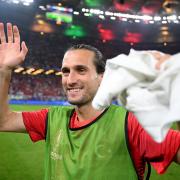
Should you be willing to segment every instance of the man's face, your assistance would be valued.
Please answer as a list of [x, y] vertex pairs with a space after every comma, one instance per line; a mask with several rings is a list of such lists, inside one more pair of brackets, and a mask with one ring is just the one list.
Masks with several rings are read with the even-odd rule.
[[94, 52], [88, 50], [82, 49], [78, 49], [76, 50], [70, 50], [66, 52], [63, 59], [62, 70], [62, 82], [63, 88], [67, 96], [68, 101], [72, 104], [77, 105], [83, 105], [91, 103], [95, 95], [100, 84], [102, 78], [102, 74], [97, 74], [95, 65], [93, 64]]

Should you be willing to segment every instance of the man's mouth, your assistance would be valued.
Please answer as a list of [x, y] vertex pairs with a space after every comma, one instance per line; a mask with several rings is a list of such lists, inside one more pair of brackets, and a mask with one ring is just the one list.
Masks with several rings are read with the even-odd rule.
[[79, 92], [83, 89], [77, 88], [70, 88], [72, 89], [68, 89], [67, 92], [74, 93]]

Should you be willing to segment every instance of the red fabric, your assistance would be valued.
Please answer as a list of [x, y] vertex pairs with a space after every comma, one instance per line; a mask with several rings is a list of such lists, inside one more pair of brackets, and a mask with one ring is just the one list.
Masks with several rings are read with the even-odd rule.
[[175, 155], [179, 149], [180, 147], [180, 133], [177, 131], [173, 130], [169, 130], [169, 131], [165, 139], [162, 143], [156, 143], [150, 136], [141, 126], [138, 122], [135, 117], [132, 113], [129, 113], [128, 122], [128, 130], [129, 142], [132, 156], [135, 163], [135, 166], [138, 171], [138, 174], [142, 176], [142, 175], [144, 171], [144, 167], [145, 161], [149, 161], [156, 171], [160, 174], [164, 173], [167, 168], [172, 161]]
[[84, 126], [92, 122], [92, 121], [96, 119], [96, 117], [92, 118], [94, 119], [79, 121], [78, 118], [77, 114], [78, 113], [74, 112], [71, 118], [70, 124], [70, 128], [79, 128]]
[[[133, 114], [129, 112], [128, 121], [128, 133], [130, 149], [131, 154], [140, 179], [142, 179], [144, 173], [145, 165], [145, 161], [149, 161], [159, 174], [164, 173], [168, 166], [172, 161], [175, 155], [180, 147], [180, 133], [174, 130], [170, 130], [164, 142], [162, 143], [156, 143], [146, 132], [141, 126], [138, 122]], [[40, 140], [45, 139], [45, 122], [47, 115], [48, 111], [49, 110], [45, 109], [40, 111], [34, 112], [23, 112], [23, 119], [27, 130], [33, 142]], [[72, 116], [70, 124], [71, 128], [75, 128], [83, 126], [89, 123], [94, 120], [87, 120], [79, 123], [76, 113]]]
[[46, 123], [45, 123], [48, 111], [48, 109], [43, 109], [39, 111], [29, 112], [24, 112], [22, 113], [23, 119], [26, 129], [30, 136], [31, 140], [35, 142], [41, 140], [45, 139], [45, 129]]

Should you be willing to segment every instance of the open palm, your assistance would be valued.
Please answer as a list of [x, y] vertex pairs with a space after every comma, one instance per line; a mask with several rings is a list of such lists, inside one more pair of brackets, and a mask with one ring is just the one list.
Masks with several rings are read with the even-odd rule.
[[0, 38], [1, 42], [0, 47], [0, 68], [6, 68], [11, 69], [19, 64], [24, 61], [26, 55], [28, 50], [24, 42], [20, 43], [20, 38], [19, 31], [17, 27], [18, 26], [13, 26], [9, 23], [7, 23], [7, 39], [6, 41], [6, 36], [4, 30], [4, 26], [1, 22], [0, 24]]

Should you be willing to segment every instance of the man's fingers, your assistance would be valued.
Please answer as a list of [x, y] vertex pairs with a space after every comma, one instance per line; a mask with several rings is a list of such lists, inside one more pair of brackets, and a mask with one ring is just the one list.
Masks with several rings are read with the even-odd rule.
[[8, 41], [9, 43], [13, 43], [13, 35], [12, 24], [11, 23], [7, 23], [7, 35]]
[[158, 61], [156, 64], [156, 68], [159, 70], [161, 66], [162, 62], [163, 63], [171, 57], [171, 55], [167, 54], [165, 54], [161, 56], [157, 59]]
[[155, 66], [156, 68], [156, 69], [160, 70], [161, 64], [165, 61], [163, 60], [158, 60], [158, 61]]
[[26, 55], [28, 51], [28, 49], [24, 41], [21, 43], [21, 51], [20, 55], [24, 61]]
[[2, 23], [0, 23], [0, 39], [1, 43], [6, 43], [6, 38], [4, 30], [4, 24]]
[[152, 55], [157, 61], [156, 65], [155, 66], [156, 69], [160, 70], [161, 65], [172, 56], [170, 54], [166, 54], [162, 52], [154, 50], [152, 51], [153, 50], [147, 52]]
[[13, 26], [14, 40], [15, 43], [20, 43], [20, 36], [19, 31], [17, 26]]

